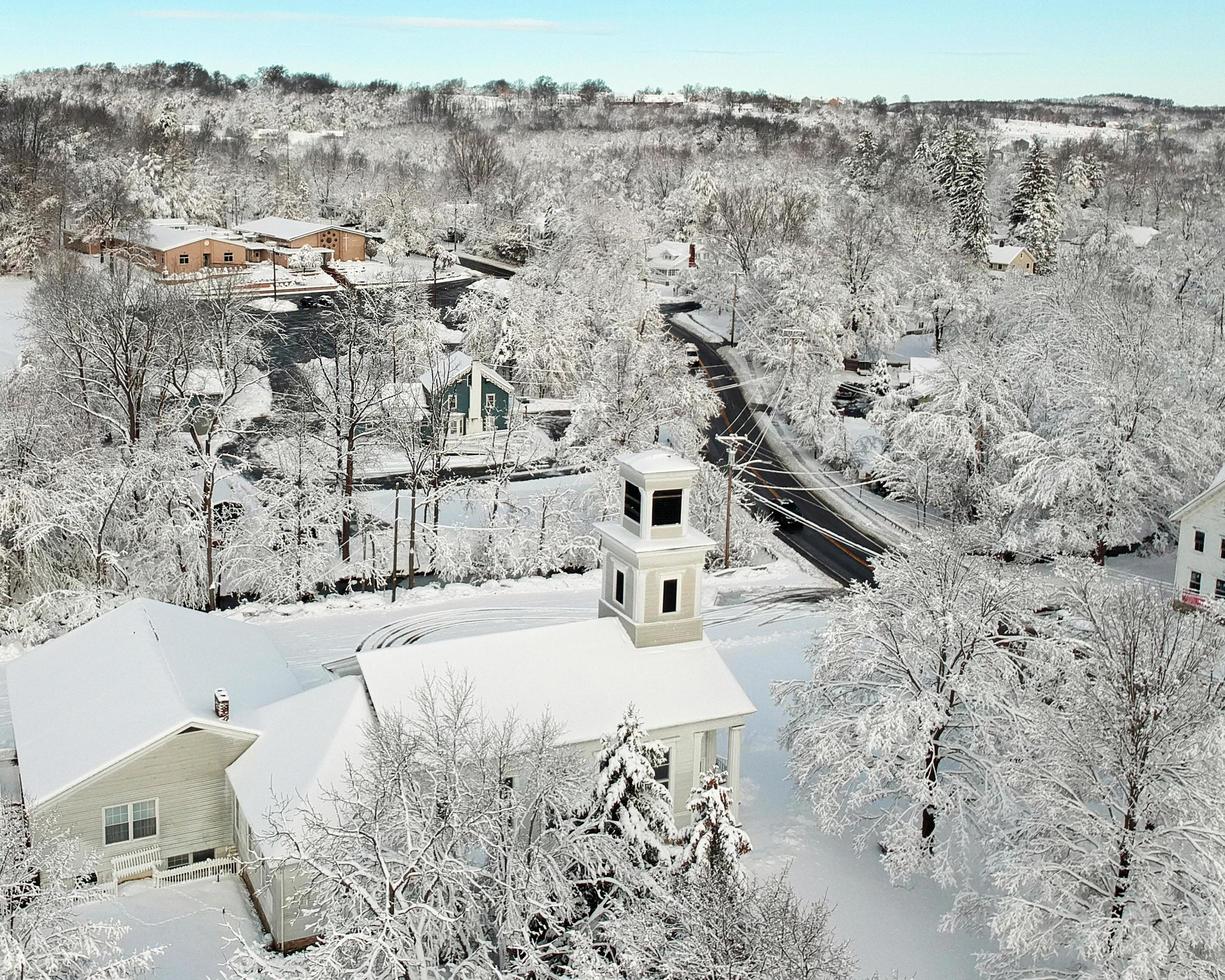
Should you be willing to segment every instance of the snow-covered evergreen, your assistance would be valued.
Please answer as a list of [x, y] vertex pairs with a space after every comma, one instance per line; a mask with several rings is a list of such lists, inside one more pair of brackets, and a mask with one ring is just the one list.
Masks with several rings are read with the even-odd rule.
[[1022, 167], [1016, 192], [1012, 198], [1009, 215], [1009, 226], [1016, 239], [1027, 247], [1035, 259], [1035, 273], [1048, 274], [1055, 269], [1061, 227], [1059, 219], [1055, 176], [1049, 159], [1039, 140], [1035, 140]]
[[717, 768], [701, 773], [686, 805], [693, 817], [690, 826], [685, 829], [681, 848], [674, 862], [675, 873], [694, 879], [705, 876], [732, 882], [742, 882], [744, 874], [740, 859], [751, 851], [752, 845], [749, 837], [733, 814], [731, 794], [726, 773]]
[[597, 771], [588, 819], [602, 828], [603, 832], [623, 839], [636, 859], [648, 867], [668, 862], [677, 833], [673, 818], [673, 802], [667, 789], [656, 780], [656, 769], [668, 763], [667, 749], [661, 742], [650, 741], [631, 705], [616, 731], [604, 739], [604, 745], [596, 760]]

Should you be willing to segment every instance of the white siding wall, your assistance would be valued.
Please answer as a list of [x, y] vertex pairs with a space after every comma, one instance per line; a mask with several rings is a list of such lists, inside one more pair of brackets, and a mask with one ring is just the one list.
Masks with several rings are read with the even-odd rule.
[[[251, 736], [199, 730], [172, 735], [151, 749], [121, 763], [35, 810], [53, 816], [60, 828], [79, 838], [101, 857], [96, 867], [100, 877], [109, 876], [111, 855], [157, 844], [164, 857], [212, 848], [221, 853], [233, 848], [232, 802], [223, 770], [249, 747]], [[103, 819], [104, 807], [149, 799], [158, 799], [158, 831], [156, 837], [105, 845]]]
[[[1180, 592], [1186, 592], [1190, 589], [1191, 572], [1199, 571], [1201, 579], [1199, 594], [1210, 599], [1215, 593], [1218, 580], [1225, 584], [1225, 560], [1222, 556], [1222, 542], [1225, 538], [1225, 487], [1218, 492], [1209, 496], [1181, 520], [1175, 584]], [[1196, 551], [1194, 547], [1195, 531], [1202, 531], [1204, 535], [1203, 551]]]

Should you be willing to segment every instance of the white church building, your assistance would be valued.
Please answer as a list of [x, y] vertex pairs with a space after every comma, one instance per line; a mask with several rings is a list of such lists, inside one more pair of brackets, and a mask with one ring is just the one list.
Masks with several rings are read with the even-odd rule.
[[277, 949], [294, 949], [313, 940], [313, 923], [296, 913], [296, 869], [269, 844], [269, 816], [275, 800], [315, 800], [328, 788], [340, 788], [346, 764], [361, 756], [365, 728], [373, 719], [413, 712], [419, 690], [434, 678], [468, 678], [489, 720], [552, 718], [563, 742], [593, 758], [632, 702], [647, 730], [669, 750], [657, 776], [671, 791], [678, 821], [687, 819], [685, 803], [702, 770], [725, 767], [734, 799], [739, 797], [743, 730], [755, 708], [704, 633], [701, 612], [702, 567], [712, 541], [689, 526], [690, 491], [698, 467], [658, 447], [620, 459], [621, 514], [597, 527], [603, 554], [602, 591], [594, 617], [579, 622], [359, 652], [335, 669], [333, 679], [305, 691], [261, 627], [146, 600], [136, 600], [36, 649], [10, 664], [8, 672], [22, 801], [31, 819], [49, 814], [98, 856], [89, 867], [102, 881], [141, 876], [189, 876], [193, 867], [241, 869]]

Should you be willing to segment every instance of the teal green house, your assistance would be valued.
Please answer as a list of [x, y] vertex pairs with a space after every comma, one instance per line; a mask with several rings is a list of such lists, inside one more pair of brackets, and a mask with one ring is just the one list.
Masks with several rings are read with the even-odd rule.
[[445, 399], [448, 434], [457, 436], [507, 429], [515, 398], [511, 384], [490, 367], [460, 351], [453, 351], [438, 358], [432, 366], [420, 376], [426, 402], [432, 414], [442, 407], [436, 403], [438, 399]]

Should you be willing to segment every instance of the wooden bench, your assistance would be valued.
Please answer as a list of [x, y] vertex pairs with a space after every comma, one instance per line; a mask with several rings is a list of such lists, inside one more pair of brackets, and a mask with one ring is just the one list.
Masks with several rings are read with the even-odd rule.
[[126, 881], [153, 876], [161, 861], [160, 847], [155, 845], [114, 856], [111, 860], [113, 881], [117, 884]]

